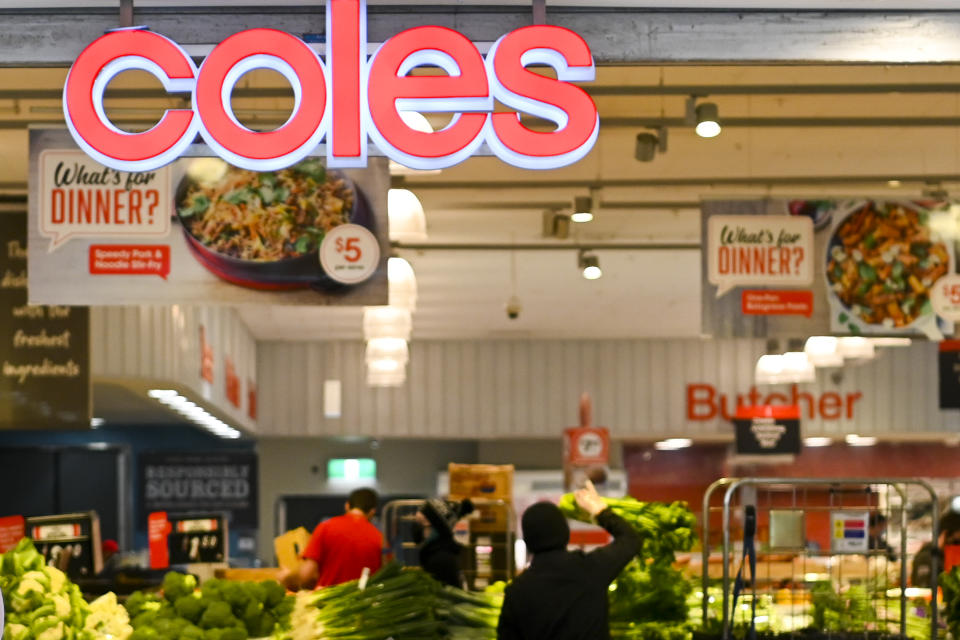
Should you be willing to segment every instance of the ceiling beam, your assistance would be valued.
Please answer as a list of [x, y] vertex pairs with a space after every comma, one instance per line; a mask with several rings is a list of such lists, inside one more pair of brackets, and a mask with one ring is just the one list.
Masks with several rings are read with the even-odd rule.
[[[549, 11], [548, 22], [572, 29], [585, 38], [600, 64], [661, 63], [720, 63], [765, 64], [820, 63], [855, 64], [950, 63], [960, 61], [960, 12], [952, 11], [662, 11], [622, 7], [557, 7]], [[119, 26], [117, 9], [0, 10], [0, 63], [4, 66], [69, 66], [80, 51], [107, 29]], [[216, 43], [238, 31], [253, 27], [271, 27], [297, 34], [324, 34], [324, 6], [314, 6], [138, 8], [137, 21], [187, 46]], [[492, 42], [504, 33], [531, 23], [530, 7], [503, 6], [369, 6], [368, 41], [381, 42], [404, 29], [425, 24], [436, 24], [459, 30], [476, 42]]]

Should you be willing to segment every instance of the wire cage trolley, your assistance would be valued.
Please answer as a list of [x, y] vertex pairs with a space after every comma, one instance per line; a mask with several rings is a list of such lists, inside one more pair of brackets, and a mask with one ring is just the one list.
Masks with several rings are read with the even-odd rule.
[[[788, 592], [790, 603], [801, 602], [804, 613], [797, 618], [807, 621], [811, 594], [804, 584], [811, 580], [828, 580], [832, 589], [833, 582], [843, 583], [845, 567], [848, 582], [880, 583], [887, 588], [890, 575], [898, 573], [899, 588], [882, 589], [884, 614], [888, 603], [886, 597], [899, 597], [899, 628], [901, 637], [907, 638], [908, 593], [907, 588], [907, 506], [914, 498], [934, 505], [930, 527], [931, 540], [936, 543], [939, 530], [936, 493], [928, 483], [917, 479], [837, 478], [750, 478], [722, 478], [713, 483], [704, 494], [701, 525], [702, 547], [702, 617], [705, 628], [709, 621], [710, 551], [718, 515], [722, 540], [722, 602], [720, 618], [723, 638], [730, 638], [737, 612], [732, 602], [747, 582], [732, 577], [731, 565], [741, 561], [744, 572], [753, 544], [753, 532], [767, 547], [768, 553], [760, 556], [762, 575], [751, 575], [752, 603], [756, 606], [759, 582], [770, 592], [800, 583], [798, 593]], [[930, 576], [930, 638], [937, 639], [937, 581], [939, 572], [935, 553]], [[824, 549], [806, 536], [812, 522], [819, 525], [820, 531], [830, 536], [830, 547]], [[743, 559], [732, 557], [734, 524], [743, 532]], [[879, 523], [899, 537], [895, 548], [887, 544], [885, 535], [875, 536], [872, 529]], [[722, 491], [722, 504], [713, 504], [713, 498]], [[782, 571], [774, 571], [777, 560], [781, 563]], [[751, 564], [757, 565], [755, 554]]]

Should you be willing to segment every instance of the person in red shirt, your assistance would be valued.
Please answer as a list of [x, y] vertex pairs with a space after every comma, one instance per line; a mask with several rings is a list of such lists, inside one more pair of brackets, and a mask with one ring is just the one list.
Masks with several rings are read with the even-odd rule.
[[381, 567], [383, 544], [382, 534], [370, 521], [375, 515], [378, 497], [372, 489], [357, 489], [350, 494], [345, 505], [346, 513], [321, 523], [315, 529], [307, 546], [303, 552], [298, 574], [300, 588], [308, 589], [329, 586], [360, 578], [364, 568], [368, 568], [372, 574]]

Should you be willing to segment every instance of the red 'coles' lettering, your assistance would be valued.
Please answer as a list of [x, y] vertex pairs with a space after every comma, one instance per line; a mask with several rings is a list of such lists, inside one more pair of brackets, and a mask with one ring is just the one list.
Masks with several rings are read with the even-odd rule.
[[[427, 26], [407, 30], [387, 40], [370, 61], [366, 60], [366, 13], [364, 0], [329, 0], [327, 4], [328, 46], [326, 63], [301, 39], [273, 29], [253, 29], [237, 33], [217, 45], [197, 71], [190, 57], [172, 39], [144, 30], [119, 30], [102, 35], [81, 53], [69, 72], [64, 90], [64, 112], [69, 129], [80, 147], [101, 163], [117, 170], [148, 171], [178, 158], [199, 132], [214, 152], [233, 164], [255, 170], [270, 170], [294, 164], [307, 155], [326, 137], [329, 166], [364, 166], [368, 135], [390, 159], [415, 168], [442, 168], [464, 160], [484, 142], [505, 162], [524, 168], [553, 168], [573, 163], [590, 151], [598, 135], [599, 118], [594, 102], [583, 90], [569, 83], [593, 81], [596, 69], [588, 46], [578, 35], [561, 27], [540, 25], [518, 29], [501, 37], [485, 58], [464, 35], [443, 27]], [[115, 75], [129, 69], [142, 69], [156, 75], [169, 93], [192, 93], [193, 110], [170, 109], [149, 132], [130, 133], [119, 130], [107, 120], [102, 106], [104, 90]], [[230, 103], [231, 90], [243, 74], [262, 67], [284, 74], [295, 92], [295, 107], [290, 119], [275, 131], [254, 132], [237, 122]], [[453, 122], [442, 130], [430, 133], [412, 130], [399, 114], [404, 111], [453, 113]], [[533, 131], [520, 123], [521, 112], [555, 122], [555, 131]], [[410, 75], [415, 67], [439, 66], [447, 75]], [[525, 69], [535, 63], [554, 68], [556, 80]], [[514, 110], [493, 115], [495, 99]]]

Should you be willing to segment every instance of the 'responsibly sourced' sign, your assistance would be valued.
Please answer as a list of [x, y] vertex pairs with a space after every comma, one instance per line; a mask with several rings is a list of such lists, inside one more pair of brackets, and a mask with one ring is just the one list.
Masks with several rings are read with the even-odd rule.
[[[326, 7], [327, 42], [324, 58], [300, 38], [274, 29], [256, 28], [234, 34], [213, 48], [200, 67], [174, 40], [145, 29], [113, 30], [100, 37], [81, 52], [69, 71], [63, 94], [64, 118], [78, 146], [104, 166], [127, 171], [151, 171], [179, 157], [199, 134], [214, 153], [237, 167], [266, 172], [297, 164], [325, 141], [328, 167], [365, 167], [369, 140], [390, 159], [414, 169], [438, 169], [455, 165], [477, 152], [483, 143], [504, 162], [527, 169], [552, 169], [572, 164], [591, 151], [599, 133], [599, 114], [589, 94], [572, 83], [594, 81], [596, 68], [589, 46], [578, 34], [553, 24], [521, 27], [501, 36], [484, 56], [464, 34], [442, 26], [418, 26], [389, 37], [368, 59], [367, 51], [366, 4], [364, 0], [328, 0]], [[169, 93], [190, 93], [192, 108], [168, 109], [157, 126], [139, 134], [120, 131], [106, 119], [102, 97], [114, 76], [133, 68], [153, 74]], [[239, 79], [252, 69], [271, 69], [286, 77], [297, 99], [289, 121], [274, 131], [255, 132], [238, 123], [229, 98]], [[455, 113], [449, 125], [437, 132], [413, 130], [401, 116], [402, 111]], [[553, 131], [532, 130], [520, 121], [523, 113], [555, 123]], [[445, 75], [411, 75], [419, 67], [441, 68]], [[540, 74], [527, 68], [538, 64], [552, 68], [552, 75]]]
[[31, 165], [29, 210], [30, 302], [44, 304], [180, 304], [190, 302], [207, 304], [378, 305], [387, 303], [387, 259], [389, 248], [386, 205], [389, 177], [385, 158], [371, 159], [368, 169], [330, 172], [319, 159], [308, 158], [287, 169], [257, 172], [233, 167], [217, 158], [190, 158], [148, 171], [138, 172], [104, 166], [77, 148], [65, 130], [35, 129], [30, 132]]
[[138, 458], [139, 472], [140, 522], [147, 522], [150, 513], [166, 511], [169, 515], [214, 512], [225, 512], [229, 514], [231, 527], [254, 530], [258, 524], [258, 489], [257, 458], [255, 453], [242, 451], [217, 453], [143, 453]]
[[815, 335], [867, 335], [920, 336], [939, 341], [952, 334], [960, 309], [960, 283], [957, 279], [956, 243], [960, 207], [950, 202], [859, 198], [839, 200], [783, 200], [704, 201], [702, 205], [702, 233], [705, 250], [703, 274], [707, 282], [702, 295], [702, 333], [716, 337], [749, 337]]
[[28, 275], [27, 216], [22, 213], [0, 214], [0, 429], [89, 429], [91, 413], [89, 354], [89, 310], [85, 307], [53, 306], [33, 306], [28, 304]]

